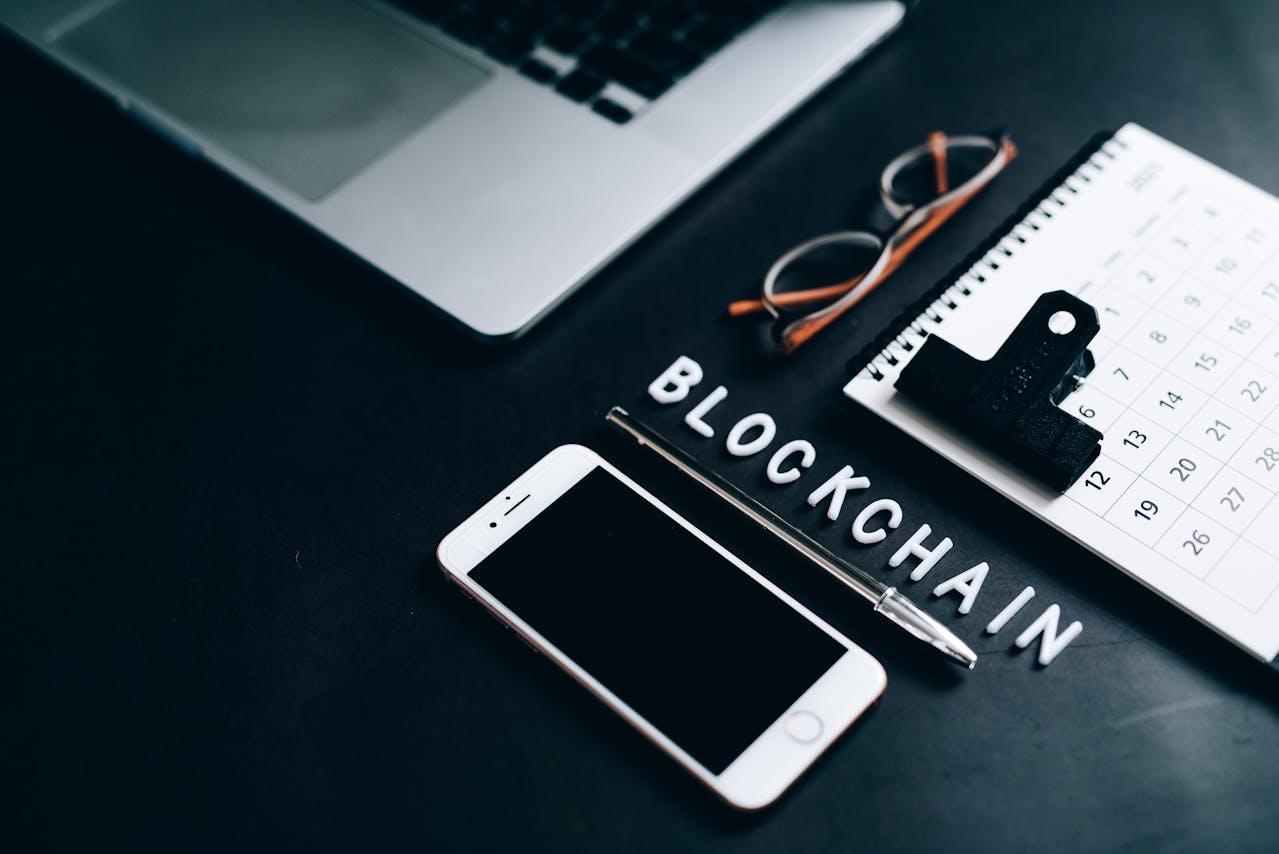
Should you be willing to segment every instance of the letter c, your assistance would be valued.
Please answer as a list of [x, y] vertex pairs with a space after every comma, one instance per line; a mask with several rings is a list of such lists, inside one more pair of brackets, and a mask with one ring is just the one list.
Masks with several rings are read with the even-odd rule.
[[[793, 482], [801, 477], [800, 468], [807, 469], [812, 465], [816, 457], [816, 451], [812, 444], [802, 439], [797, 439], [784, 444], [774, 453], [769, 461], [766, 472], [768, 480], [773, 484], [782, 485]], [[798, 465], [782, 470], [782, 465], [791, 456], [797, 452], [801, 454]]]

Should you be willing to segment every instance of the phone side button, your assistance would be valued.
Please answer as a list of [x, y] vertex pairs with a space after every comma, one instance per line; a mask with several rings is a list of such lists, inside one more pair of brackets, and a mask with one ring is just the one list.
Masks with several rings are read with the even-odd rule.
[[786, 719], [784, 725], [785, 730], [790, 737], [799, 743], [810, 743], [818, 739], [823, 731], [823, 722], [815, 713], [803, 710], [799, 710], [791, 713]]

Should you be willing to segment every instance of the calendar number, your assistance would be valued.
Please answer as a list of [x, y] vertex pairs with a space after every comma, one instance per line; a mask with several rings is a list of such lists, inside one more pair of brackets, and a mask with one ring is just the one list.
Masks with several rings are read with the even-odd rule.
[[1152, 330], [1149, 335], [1150, 339], [1160, 344], [1166, 343], [1167, 339], [1166, 334], [1158, 330]]
[[1192, 294], [1188, 294], [1183, 297], [1183, 303], [1188, 306], [1195, 308], [1199, 307], [1202, 303], [1198, 297]]
[[1197, 466], [1195, 462], [1187, 458], [1182, 458], [1170, 469], [1169, 473], [1178, 477], [1181, 482], [1188, 481], [1190, 474], [1196, 470]]
[[1210, 537], [1207, 533], [1202, 533], [1196, 529], [1191, 532], [1190, 538], [1183, 542], [1183, 547], [1191, 550], [1193, 554], [1197, 556], [1201, 554], [1204, 546], [1210, 542]]
[[1242, 335], [1251, 328], [1252, 323], [1249, 319], [1241, 317], [1236, 317], [1233, 322], [1229, 325], [1228, 330], [1237, 334]]
[[1120, 367], [1117, 367], [1113, 370], [1112, 375], [1120, 376], [1123, 380], [1128, 381], [1130, 378], [1126, 372]]
[[1128, 436], [1124, 439], [1124, 444], [1132, 447], [1137, 448], [1145, 444], [1148, 438], [1146, 434], [1134, 429], [1129, 431]]
[[1078, 411], [1081, 416], [1086, 419], [1090, 419], [1094, 418], [1096, 414], [1095, 409], [1090, 408], [1085, 405], [1080, 405]]
[[1110, 482], [1110, 477], [1097, 470], [1091, 472], [1086, 480], [1086, 485], [1099, 490], [1105, 485]]
[[1218, 363], [1218, 358], [1207, 354], [1203, 354], [1194, 362], [1194, 367], [1207, 371], [1211, 371]]
[[1175, 410], [1178, 403], [1183, 399], [1182, 396], [1172, 391], [1168, 391], [1165, 398], [1159, 401], [1159, 405], [1168, 409]]
[[1267, 471], [1272, 471], [1279, 462], [1279, 451], [1271, 447], [1266, 447], [1263, 451], [1261, 456], [1256, 458], [1257, 463], [1264, 466]]
[[1279, 300], [1279, 282], [1271, 281], [1265, 284], [1260, 292], [1262, 296], [1270, 299]]
[[1240, 392], [1240, 395], [1246, 397], [1252, 402], [1258, 402], [1261, 396], [1267, 391], [1267, 387], [1256, 380], [1250, 380]]
[[1140, 504], [1138, 509], [1133, 510], [1134, 516], [1150, 521], [1154, 515], [1158, 513], [1159, 508], [1155, 502], [1148, 500], [1143, 500]]
[[1222, 257], [1214, 267], [1216, 271], [1225, 275], [1229, 275], [1237, 268], [1238, 264], [1234, 258], [1228, 257]]
[[1220, 499], [1219, 503], [1228, 507], [1232, 513], [1237, 512], [1245, 502], [1245, 498], [1237, 488], [1231, 487], [1225, 496]]
[[1215, 420], [1213, 425], [1208, 427], [1205, 431], [1205, 435], [1210, 435], [1218, 442], [1224, 441], [1229, 433], [1230, 429], [1230, 425], [1219, 420]]

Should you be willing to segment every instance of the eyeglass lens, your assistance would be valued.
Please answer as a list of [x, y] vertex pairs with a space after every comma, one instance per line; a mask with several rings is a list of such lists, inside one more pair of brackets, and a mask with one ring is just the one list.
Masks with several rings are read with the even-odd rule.
[[[924, 153], [907, 163], [894, 177], [891, 188], [895, 201], [915, 207], [934, 201], [939, 195], [935, 160], [930, 154]], [[991, 161], [994, 154], [990, 148], [976, 145], [961, 145], [953, 143], [945, 148], [944, 164], [947, 190], [957, 187], [970, 180]]]
[[851, 237], [846, 240], [835, 240], [816, 246], [793, 259], [779, 274], [775, 286], [775, 293], [780, 297], [778, 309], [786, 313], [807, 314], [833, 302], [841, 296], [845, 288], [835, 289], [823, 298], [806, 300], [802, 304], [786, 305], [785, 294], [827, 286], [842, 285], [859, 278], [869, 270], [880, 255], [880, 251], [864, 239], [856, 239]]

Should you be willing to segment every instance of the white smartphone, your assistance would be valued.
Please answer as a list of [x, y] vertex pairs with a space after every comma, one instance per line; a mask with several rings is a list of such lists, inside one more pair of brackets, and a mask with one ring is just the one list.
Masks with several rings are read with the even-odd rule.
[[451, 533], [438, 546], [439, 563], [451, 579], [623, 717], [731, 805], [750, 810], [772, 803], [885, 690], [886, 674], [876, 660], [591, 451], [575, 444], [554, 450]]

